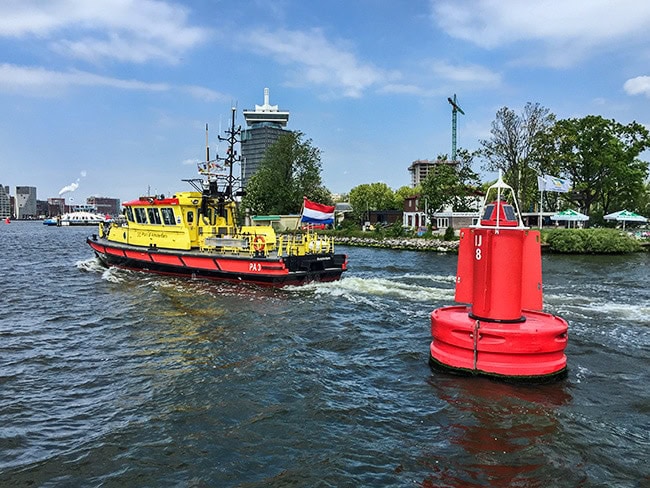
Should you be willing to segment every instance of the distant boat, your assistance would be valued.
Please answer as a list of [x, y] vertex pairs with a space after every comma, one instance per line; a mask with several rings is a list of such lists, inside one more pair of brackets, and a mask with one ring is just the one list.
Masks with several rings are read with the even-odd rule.
[[107, 221], [108, 219], [103, 215], [85, 211], [74, 212], [66, 213], [60, 216], [48, 218], [43, 221], [43, 225], [54, 226], [94, 226]]

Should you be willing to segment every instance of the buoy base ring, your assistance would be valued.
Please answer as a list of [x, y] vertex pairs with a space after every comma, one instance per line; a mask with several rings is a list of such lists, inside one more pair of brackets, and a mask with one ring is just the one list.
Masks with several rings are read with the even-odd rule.
[[432, 340], [430, 348], [430, 356], [434, 364], [463, 374], [482, 375], [498, 378], [519, 379], [530, 381], [534, 379], [561, 376], [566, 373], [567, 359], [564, 353], [568, 339], [568, 324], [564, 319], [544, 312], [527, 310], [521, 312], [526, 318], [525, 322], [511, 323], [483, 321], [470, 317], [470, 307], [461, 305], [438, 308], [431, 313], [431, 326]]
[[519, 384], [528, 383], [540, 384], [551, 383], [562, 380], [567, 378], [568, 374], [568, 368], [566, 366], [559, 371], [543, 375], [519, 376], [513, 376], [494, 373], [478, 370], [474, 370], [466, 368], [454, 367], [444, 364], [430, 355], [429, 358], [429, 365], [432, 370], [459, 376], [469, 377], [478, 376], [484, 377], [500, 381], [506, 383], [515, 383]]

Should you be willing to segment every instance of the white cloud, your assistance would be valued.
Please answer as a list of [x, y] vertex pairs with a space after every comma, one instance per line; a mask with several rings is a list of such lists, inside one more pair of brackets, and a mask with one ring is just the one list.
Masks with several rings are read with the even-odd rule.
[[624, 89], [627, 94], [632, 95], [637, 95], [642, 94], [650, 98], [650, 76], [640, 76], [627, 80], [624, 84]]
[[224, 102], [231, 100], [231, 98], [221, 93], [211, 89], [203, 87], [192, 85], [186, 85], [181, 87], [181, 90], [187, 93], [193, 97], [197, 99], [209, 102], [221, 101]]
[[430, 66], [432, 71], [437, 77], [455, 82], [479, 83], [483, 86], [488, 85], [492, 86], [497, 85], [501, 82], [501, 76], [485, 67], [473, 64], [454, 64], [444, 61], [433, 61]]
[[[542, 0], [531, 2], [516, 0], [431, 0], [432, 17], [439, 27], [446, 31], [449, 35], [488, 49], [502, 47], [521, 42], [538, 43], [529, 45], [531, 55], [527, 59], [531, 64], [536, 62], [558, 66], [563, 66], [596, 52], [606, 49], [613, 43], [647, 43], [647, 33], [650, 26], [650, 3], [645, 0], [620, 0], [614, 3], [609, 0]], [[543, 47], [541, 54], [539, 47], [540, 42]]]
[[188, 24], [188, 11], [182, 6], [157, 0], [51, 0], [44, 2], [37, 0], [12, 0], [0, 3], [0, 37], [22, 38], [30, 36], [47, 40], [51, 48], [60, 54], [95, 62], [105, 58], [138, 63], [153, 60], [162, 60], [169, 63], [176, 63], [185, 51], [206, 40], [209, 31]]
[[390, 82], [399, 76], [394, 72], [388, 72], [358, 59], [356, 55], [344, 46], [336, 45], [328, 40], [319, 28], [308, 31], [296, 31], [280, 30], [271, 32], [267, 30], [247, 31], [240, 41], [262, 55], [269, 55], [278, 62], [289, 66], [295, 70], [291, 85], [316, 85], [321, 86], [346, 97], [360, 97], [364, 91], [371, 87]]
[[168, 85], [160, 83], [147, 83], [135, 80], [128, 80], [106, 77], [87, 72], [75, 70], [66, 72], [49, 70], [39, 67], [27, 67], [8, 64], [0, 64], [0, 91], [19, 92], [37, 94], [48, 96], [70, 86], [103, 86], [123, 89], [136, 90], [163, 91], [171, 89]]
[[57, 95], [66, 89], [76, 86], [103, 87], [126, 90], [137, 90], [155, 92], [159, 92], [177, 90], [187, 93], [193, 97], [207, 102], [218, 101], [227, 101], [231, 98], [210, 89], [198, 86], [188, 85], [176, 86], [163, 83], [151, 83], [134, 80], [128, 80], [103, 76], [84, 71], [75, 70], [67, 71], [54, 71], [39, 67], [33, 67], [19, 66], [5, 63], [0, 65], [0, 92], [19, 93], [25, 95], [48, 97]]

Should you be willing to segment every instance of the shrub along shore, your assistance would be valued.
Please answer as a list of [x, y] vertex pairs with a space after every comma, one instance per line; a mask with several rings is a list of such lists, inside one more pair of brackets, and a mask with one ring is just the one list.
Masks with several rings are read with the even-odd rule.
[[[639, 240], [627, 232], [616, 229], [597, 228], [599, 229], [543, 229], [541, 234], [542, 238], [542, 249], [546, 252], [573, 254], [618, 254], [645, 251], [650, 251], [650, 239]], [[349, 235], [344, 231], [334, 231], [328, 234], [333, 236], [336, 244], [353, 246], [386, 248], [390, 249], [443, 252], [458, 252], [458, 239], [447, 240], [436, 237], [391, 237], [378, 235], [374, 232], [367, 232], [360, 236], [358, 232], [354, 232]]]

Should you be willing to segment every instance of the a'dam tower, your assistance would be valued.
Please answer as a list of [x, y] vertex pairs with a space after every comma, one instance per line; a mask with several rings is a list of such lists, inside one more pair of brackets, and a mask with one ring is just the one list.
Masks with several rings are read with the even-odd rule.
[[241, 170], [242, 187], [245, 188], [252, 175], [256, 173], [267, 149], [284, 133], [291, 132], [285, 129], [289, 119], [289, 111], [279, 111], [278, 105], [271, 105], [269, 99], [269, 88], [264, 88], [264, 105], [255, 105], [255, 110], [244, 110], [243, 114], [248, 128], [242, 131], [241, 140], [241, 153], [242, 157]]

